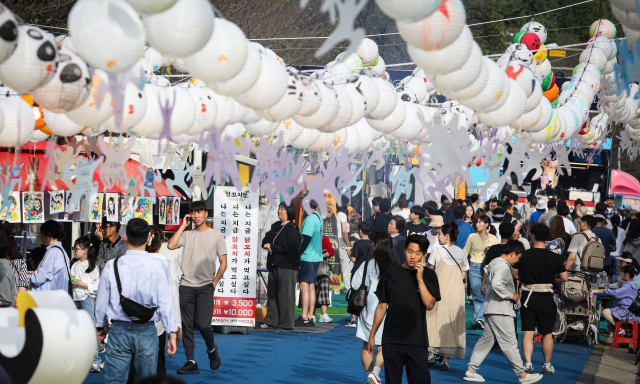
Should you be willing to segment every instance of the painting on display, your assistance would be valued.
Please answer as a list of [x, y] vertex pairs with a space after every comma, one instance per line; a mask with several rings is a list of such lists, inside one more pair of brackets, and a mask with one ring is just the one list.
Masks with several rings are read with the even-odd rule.
[[105, 205], [107, 221], [114, 222], [118, 221], [119, 214], [118, 210], [120, 199], [119, 194], [115, 193], [106, 193], [105, 196]]
[[173, 218], [172, 225], [179, 225], [180, 221], [180, 198], [175, 197], [177, 198], [173, 198]]
[[10, 201], [9, 209], [5, 208], [0, 214], [0, 220], [7, 221], [13, 223], [17, 223], [21, 222], [20, 205], [20, 191], [12, 191], [11, 194], [6, 197]]
[[81, 196], [79, 205], [80, 207], [80, 221], [89, 221], [89, 214], [90, 208], [87, 201], [88, 199], [88, 195], [89, 194], [85, 193]]
[[173, 198], [171, 197], [166, 197], [166, 219], [165, 224], [168, 225], [172, 225], [173, 223]]
[[167, 210], [166, 201], [167, 197], [160, 197], [158, 198], [159, 204], [159, 208], [158, 212], [159, 220], [159, 224], [164, 225], [166, 225], [166, 214]]
[[135, 208], [134, 217], [143, 219], [152, 226], [153, 223], [153, 205], [150, 198], [146, 197], [137, 197], [135, 204]]
[[129, 220], [133, 218], [133, 209], [134, 197], [130, 197], [129, 201], [125, 201], [125, 196], [121, 194], [120, 199], [120, 224], [127, 224]]
[[103, 198], [104, 194], [98, 193], [95, 197], [94, 201], [91, 204], [89, 215], [89, 222], [97, 222], [101, 223], [103, 215], [102, 209], [103, 211]]
[[65, 191], [53, 191], [49, 193], [49, 213], [52, 214], [64, 212], [65, 202]]
[[34, 192], [31, 197], [29, 192], [22, 192], [23, 206], [22, 214], [22, 218], [24, 223], [44, 223], [44, 192]]

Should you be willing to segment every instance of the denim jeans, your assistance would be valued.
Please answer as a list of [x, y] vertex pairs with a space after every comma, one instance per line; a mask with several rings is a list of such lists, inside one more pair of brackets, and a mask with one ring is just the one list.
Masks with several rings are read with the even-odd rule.
[[478, 320], [485, 322], [485, 319], [483, 315], [484, 303], [484, 296], [481, 292], [482, 278], [482, 263], [469, 262], [470, 269], [468, 274], [473, 298], [474, 308], [474, 322]]
[[[89, 296], [83, 301], [75, 301], [76, 307], [79, 309], [83, 309], [87, 311], [91, 317], [92, 321], [94, 320], [95, 310], [95, 297]], [[99, 364], [102, 362], [98, 354], [98, 349], [96, 345], [96, 350], [93, 362], [92, 364]]]
[[125, 384], [128, 379], [130, 365], [133, 359], [135, 374], [135, 383], [146, 377], [155, 376], [157, 371], [158, 341], [157, 330], [153, 322], [142, 324], [123, 322], [113, 322], [109, 331], [109, 338], [106, 348], [106, 355], [104, 368], [102, 372], [104, 383]]

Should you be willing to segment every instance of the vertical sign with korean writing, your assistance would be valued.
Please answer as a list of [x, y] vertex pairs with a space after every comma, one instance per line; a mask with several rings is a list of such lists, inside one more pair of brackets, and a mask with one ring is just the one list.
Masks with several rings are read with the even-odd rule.
[[214, 297], [214, 312], [212, 318], [212, 325], [237, 326], [255, 326], [255, 320], [256, 284], [258, 249], [259, 240], [259, 194], [247, 188], [238, 189], [234, 187], [218, 187], [215, 192], [214, 199], [214, 229], [222, 233], [225, 238], [227, 249], [227, 259], [228, 267], [223, 277], [217, 285]]

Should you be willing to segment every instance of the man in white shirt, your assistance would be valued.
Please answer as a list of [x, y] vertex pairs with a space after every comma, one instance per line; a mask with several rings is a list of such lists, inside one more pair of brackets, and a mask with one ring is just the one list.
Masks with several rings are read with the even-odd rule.
[[504, 217], [504, 211], [502, 207], [498, 207], [493, 210], [493, 218], [492, 216], [493, 221], [492, 226], [495, 227], [496, 231], [496, 236], [499, 242], [501, 242], [501, 238], [499, 229], [501, 224]]
[[410, 216], [409, 202], [407, 200], [405, 194], [402, 194], [397, 203], [398, 208], [400, 208], [400, 211], [396, 214], [404, 218], [406, 222], [407, 222], [411, 221], [409, 216]]
[[[128, 251], [122, 256], [107, 262], [101, 276], [96, 302], [95, 321], [98, 339], [103, 341], [106, 336], [105, 323], [107, 317], [111, 320], [110, 337], [106, 349], [106, 357], [103, 372], [104, 383], [127, 383], [130, 365], [133, 361], [136, 382], [146, 377], [155, 376], [157, 367], [158, 341], [154, 320], [161, 320], [165, 330], [170, 331], [167, 346], [167, 354], [173, 356], [176, 351], [177, 328], [174, 312], [171, 289], [166, 269], [162, 263], [149, 257], [145, 249], [150, 238], [148, 224], [144, 219], [134, 218], [127, 224], [125, 239], [128, 245]], [[126, 304], [124, 309], [121, 303]]]
[[337, 248], [343, 279], [345, 292], [351, 288], [351, 283], [350, 279], [351, 275], [350, 271], [353, 267], [353, 263], [350, 259], [346, 248], [351, 248], [351, 243], [349, 239], [349, 223], [347, 214], [348, 212], [348, 199], [343, 196], [341, 206], [337, 207], [338, 212], [336, 216], [338, 229], [337, 228], [338, 250]]
[[596, 219], [590, 215], [584, 215], [581, 219], [580, 226], [581, 234], [574, 236], [567, 250], [569, 255], [565, 263], [565, 268], [569, 270], [573, 264], [575, 270], [581, 270], [581, 260], [584, 247], [588, 242], [597, 238], [592, 230], [597, 224]]
[[563, 204], [562, 204], [558, 206], [557, 210], [557, 214], [561, 217], [562, 217], [565, 229], [565, 232], [570, 236], [572, 236], [577, 233], [577, 231], [573, 222], [573, 221], [567, 218], [568, 217], [570, 213], [570, 209], [567, 205]]

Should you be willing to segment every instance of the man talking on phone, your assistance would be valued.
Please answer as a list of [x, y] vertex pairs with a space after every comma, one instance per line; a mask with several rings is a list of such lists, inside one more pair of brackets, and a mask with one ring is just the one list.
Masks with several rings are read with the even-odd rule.
[[438, 279], [434, 270], [424, 267], [424, 257], [429, 246], [429, 242], [425, 236], [414, 234], [407, 237], [405, 244], [406, 260], [404, 264], [388, 269], [381, 277], [376, 292], [379, 302], [376, 309], [367, 349], [372, 356], [375, 342], [374, 337], [384, 319], [382, 342], [386, 383], [391, 384], [402, 384], [403, 367], [407, 364], [407, 379], [409, 384], [431, 384], [429, 367], [426, 363], [429, 357], [426, 312], [433, 309], [440, 296]]
[[[222, 277], [227, 267], [227, 251], [224, 236], [219, 232], [207, 226], [206, 219], [208, 214], [206, 202], [201, 201], [195, 201], [189, 204], [189, 214], [184, 217], [180, 227], [168, 242], [168, 249], [173, 250], [184, 246], [181, 265], [183, 273], [179, 288], [180, 308], [183, 328], [184, 348], [187, 360], [183, 367], [176, 371], [180, 374], [200, 374], [198, 366], [194, 359], [194, 328], [196, 321], [201, 334], [206, 344], [211, 369], [216, 370], [220, 367], [221, 361], [217, 346], [214, 342], [213, 328], [210, 323], [213, 312], [213, 299], [216, 286]], [[194, 230], [185, 230], [192, 223], [196, 226]], [[216, 271], [216, 261], [219, 261], [219, 267]]]

